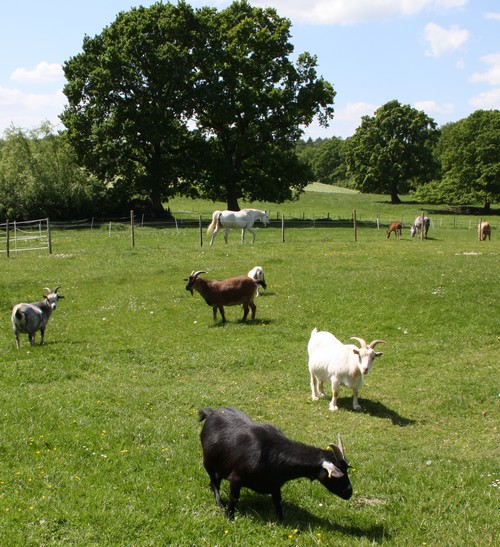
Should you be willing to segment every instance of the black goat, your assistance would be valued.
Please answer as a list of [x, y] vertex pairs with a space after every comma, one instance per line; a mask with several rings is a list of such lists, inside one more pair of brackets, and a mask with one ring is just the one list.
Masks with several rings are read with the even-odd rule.
[[289, 480], [304, 477], [313, 480], [317, 479], [331, 492], [346, 500], [352, 496], [352, 488], [347, 471], [349, 466], [344, 457], [342, 441], [339, 434], [339, 446], [332, 444], [325, 450], [293, 441], [287, 438], [281, 431], [271, 424], [257, 423], [244, 413], [234, 408], [227, 407], [218, 409], [206, 408], [199, 411], [200, 422], [205, 420], [201, 433], [204, 466], [210, 478], [210, 486], [214, 494], [217, 506], [224, 507], [219, 490], [222, 479], [227, 479], [230, 483], [229, 501], [226, 511], [227, 518], [234, 519], [234, 512], [242, 487], [249, 488], [259, 493], [272, 495], [278, 520], [283, 520], [283, 511], [281, 501], [281, 486]]

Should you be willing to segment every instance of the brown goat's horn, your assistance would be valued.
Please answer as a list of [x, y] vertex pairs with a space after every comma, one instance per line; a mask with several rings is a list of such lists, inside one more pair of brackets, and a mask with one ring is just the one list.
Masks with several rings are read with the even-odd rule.
[[365, 349], [367, 348], [367, 344], [365, 340], [361, 338], [356, 337], [352, 337], [349, 339], [358, 341], [362, 348]]
[[190, 274], [190, 277], [196, 277], [200, 274], [204, 273], [208, 273], [207, 272], [203, 270], [196, 271], [192, 270], [194, 271]]
[[52, 292], [50, 288], [47, 287], [43, 288], [44, 292], [45, 290], [47, 294]]
[[378, 344], [381, 343], [385, 343], [385, 341], [377, 339], [371, 342], [368, 347], [372, 349]]

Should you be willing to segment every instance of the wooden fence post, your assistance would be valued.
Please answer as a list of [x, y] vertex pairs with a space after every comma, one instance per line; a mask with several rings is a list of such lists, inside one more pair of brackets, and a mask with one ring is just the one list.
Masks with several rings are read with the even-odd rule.
[[354, 241], [357, 242], [357, 228], [356, 213], [356, 209], [354, 209], [353, 212], [353, 219], [354, 237]]
[[203, 216], [199, 215], [199, 227], [200, 243], [200, 247], [204, 246], [203, 245], [203, 238], [202, 221], [202, 217]]
[[134, 215], [134, 211], [132, 210], [130, 210], [130, 215], [131, 235], [131, 240], [132, 246], [134, 249], [135, 245], [135, 230]]
[[46, 220], [47, 224], [47, 228], [48, 242], [48, 248], [49, 254], [52, 254], [52, 244], [51, 237], [50, 220], [48, 216]]
[[281, 225], [282, 237], [282, 241], [284, 244], [285, 240], [285, 226], [284, 219], [284, 215], [282, 212]]
[[8, 258], [10, 255], [10, 232], [9, 234], [10, 229], [9, 225], [9, 221], [7, 218], [6, 223], [6, 254]]

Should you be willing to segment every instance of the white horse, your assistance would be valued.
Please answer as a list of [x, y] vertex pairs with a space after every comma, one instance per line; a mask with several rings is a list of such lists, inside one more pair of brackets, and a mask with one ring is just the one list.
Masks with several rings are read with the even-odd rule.
[[[411, 226], [410, 231], [412, 238], [416, 234], [420, 233], [422, 229], [422, 216], [417, 216], [413, 225]], [[426, 216], [425, 215], [423, 220], [424, 222], [424, 238], [427, 238], [427, 234], [430, 226], [430, 218]]]
[[244, 242], [245, 231], [248, 230], [253, 236], [252, 244], [254, 243], [256, 235], [253, 229], [254, 222], [260, 220], [265, 226], [269, 224], [269, 218], [266, 211], [254, 209], [243, 209], [239, 211], [215, 211], [212, 216], [212, 221], [207, 230], [208, 235], [212, 234], [210, 245], [213, 245], [214, 240], [221, 227], [225, 228], [224, 239], [227, 244], [228, 238], [230, 228], [241, 228], [241, 243]]

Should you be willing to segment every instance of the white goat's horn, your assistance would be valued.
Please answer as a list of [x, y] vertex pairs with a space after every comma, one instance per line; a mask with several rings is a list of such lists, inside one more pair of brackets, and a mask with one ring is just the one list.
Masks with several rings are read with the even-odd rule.
[[385, 341], [377, 339], [377, 340], [372, 341], [369, 345], [369, 348], [373, 349], [377, 344], [381, 343], [385, 343]]
[[365, 340], [361, 338], [356, 337], [352, 337], [349, 339], [358, 341], [362, 348], [365, 349], [367, 348], [367, 344]]

